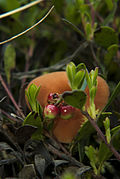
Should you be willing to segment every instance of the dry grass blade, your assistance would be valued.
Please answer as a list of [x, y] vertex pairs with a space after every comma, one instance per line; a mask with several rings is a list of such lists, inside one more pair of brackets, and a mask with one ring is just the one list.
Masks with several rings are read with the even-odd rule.
[[43, 1], [44, 0], [37, 0], [35, 1], [34, 1], [30, 3], [28, 3], [28, 4], [23, 6], [19, 8], [17, 8], [13, 10], [0, 15], [0, 19], [10, 16], [16, 13], [20, 12], [33, 6], [38, 4], [39, 3]]
[[34, 28], [42, 22], [44, 21], [54, 8], [54, 4], [50, 9], [45, 16], [32, 26], [24, 31], [8, 39], [4, 41], [0, 42], [0, 45], [4, 44], [13, 40], [23, 35]]

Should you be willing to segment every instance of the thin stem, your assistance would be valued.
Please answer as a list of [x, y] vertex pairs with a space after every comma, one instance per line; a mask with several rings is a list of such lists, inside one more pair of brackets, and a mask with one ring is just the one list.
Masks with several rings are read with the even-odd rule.
[[[26, 106], [23, 100], [25, 88], [25, 85], [27, 78], [23, 78], [21, 81], [21, 85], [19, 95], [18, 105], [21, 109], [22, 106], [22, 110], [23, 108], [25, 112]], [[31, 43], [30, 47], [29, 48], [27, 53], [26, 54], [26, 59], [25, 68], [24, 72], [27, 72], [29, 70], [30, 64], [30, 60], [33, 54], [34, 49], [34, 45], [33, 44], [35, 43]], [[34, 40], [33, 37], [32, 39]]]
[[52, 66], [39, 69], [37, 69], [26, 72], [13, 73], [13, 77], [19, 79], [17, 78], [21, 79], [26, 77], [27, 78], [32, 76], [29, 76], [39, 72], [50, 71], [48, 72], [52, 71], [56, 71], [60, 69], [66, 65], [64, 64], [67, 64], [68, 63], [76, 57], [77, 57], [79, 53], [83, 51], [83, 49], [84, 49], [89, 45], [87, 41], [84, 41], [83, 43], [79, 45], [79, 47], [73, 52], [74, 53], [70, 55], [54, 65], [52, 65]]
[[43, 1], [44, 0], [38, 0], [34, 1], [28, 4], [21, 7], [17, 8], [13, 10], [0, 15], [0, 19], [10, 16], [16, 13], [20, 12], [33, 6], [38, 4], [39, 3]]
[[98, 133], [100, 137], [105, 143], [114, 155], [119, 161], [120, 159], [120, 155], [115, 149], [112, 145], [113, 144], [109, 144], [106, 139], [100, 128], [98, 126], [95, 121], [88, 113], [89, 112], [83, 111], [81, 109], [82, 114], [86, 117], [87, 117], [87, 118]]
[[0, 113], [1, 113], [11, 120], [15, 122], [19, 122], [21, 121], [13, 117], [6, 112], [2, 109], [0, 109]]
[[24, 119], [25, 116], [24, 115], [17, 104], [14, 98], [13, 97], [12, 93], [10, 91], [4, 81], [0, 73], [0, 79], [1, 83], [3, 86], [9, 97], [14, 105], [18, 111], [18, 112]]
[[100, 66], [98, 60], [94, 51], [93, 46], [94, 45], [90, 44], [90, 48], [93, 56], [93, 58], [95, 62], [98, 67]]
[[64, 159], [74, 164], [75, 165], [80, 166], [78, 167], [83, 167], [84, 165], [76, 160], [76, 159], [72, 157], [67, 155], [53, 147], [53, 146], [49, 144], [45, 144], [47, 145], [47, 149], [52, 153], [55, 155], [56, 155], [60, 158]]

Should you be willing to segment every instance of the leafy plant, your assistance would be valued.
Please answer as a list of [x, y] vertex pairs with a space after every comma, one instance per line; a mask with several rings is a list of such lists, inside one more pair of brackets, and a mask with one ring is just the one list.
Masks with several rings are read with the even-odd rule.
[[[113, 136], [116, 136], [110, 131], [114, 131], [114, 127], [112, 130], [110, 128], [110, 121], [108, 117], [106, 117], [104, 121], [103, 121], [105, 129], [105, 138], [104, 136], [97, 125], [96, 122], [92, 122], [92, 120], [96, 119], [96, 111], [95, 107], [94, 100], [96, 94], [97, 86], [97, 79], [98, 71], [97, 67], [94, 72], [93, 69], [89, 74], [86, 68], [83, 64], [79, 64], [81, 71], [81, 65], [85, 70], [85, 79], [87, 83], [89, 89], [90, 99], [90, 108], [88, 108], [88, 111], [89, 115], [86, 115], [88, 114], [83, 112], [84, 115], [91, 121], [85, 121], [81, 128], [80, 129], [77, 138], [76, 137], [77, 142], [79, 142], [78, 146], [79, 156], [80, 154], [80, 159], [83, 159], [84, 153], [84, 146], [85, 146], [85, 152], [88, 157], [90, 161], [90, 163], [93, 168], [95, 174], [99, 176], [104, 170], [106, 162], [111, 156], [113, 152], [119, 159], [119, 154], [115, 151], [112, 145], [112, 143], [117, 151], [118, 149], [118, 145], [116, 144]], [[76, 90], [71, 91], [73, 92], [65, 92], [62, 96], [66, 103], [67, 103], [79, 109], [85, 110], [84, 109], [83, 107], [85, 103], [85, 99], [84, 97], [84, 102], [82, 106], [80, 106], [80, 101], [82, 101], [82, 99], [80, 96], [80, 92], [82, 97], [83, 96], [85, 95], [82, 95], [82, 91]], [[106, 143], [100, 142], [99, 149], [95, 149], [94, 147], [90, 145], [89, 147], [85, 145], [89, 143], [90, 135], [95, 132], [94, 131], [94, 127], [99, 134], [100, 131], [100, 135], [103, 140]], [[75, 75], [76, 71], [76, 67], [72, 62], [66, 69], [71, 86], [71, 88], [74, 83]], [[108, 101], [107, 105], [105, 106], [104, 110], [108, 107], [116, 95], [118, 95], [119, 83]], [[101, 120], [101, 115], [100, 117], [101, 111], [100, 113], [97, 122], [100, 125], [99, 121]], [[73, 148], [74, 145], [76, 145], [76, 141], [71, 147]], [[117, 132], [117, 137], [119, 136]], [[91, 125], [92, 123], [93, 127]], [[102, 154], [105, 153], [105, 155]], [[74, 85], [73, 88], [74, 90]], [[119, 126], [118, 129], [119, 131]]]
[[30, 112], [26, 117], [24, 120], [23, 125], [30, 125], [38, 127], [37, 131], [32, 135], [33, 140], [34, 139], [38, 139], [37, 140], [42, 138], [43, 128], [43, 110], [41, 106], [37, 100], [37, 96], [40, 91], [40, 87], [37, 88], [37, 86], [33, 84], [32, 83], [26, 91], [25, 91], [28, 103], [29, 103], [30, 107], [33, 112]]
[[[116, 0], [94, 1], [96, 0], [56, 0], [49, 1], [31, 0], [12, 0], [0, 0], [0, 57], [0, 122], [0, 140], [5, 142], [0, 142], [1, 150], [0, 164], [2, 168], [0, 175], [1, 178], [20, 176], [22, 172], [25, 179], [26, 174], [32, 173], [34, 177], [47, 178], [47, 172], [50, 178], [58, 177], [61, 172], [67, 167], [75, 164], [78, 168], [76, 174], [66, 173], [61, 176], [67, 178], [75, 178], [76, 176], [87, 179], [100, 177], [108, 178], [108, 176], [119, 178], [120, 174], [119, 170], [120, 134], [120, 127], [119, 123], [120, 115], [119, 104], [120, 86], [119, 57], [120, 59], [119, 40], [120, 27], [119, 8], [120, 1]], [[43, 147], [44, 141], [46, 146], [47, 144], [43, 137], [45, 127], [50, 132], [52, 128], [52, 124], [47, 125], [48, 120], [44, 119], [43, 110], [37, 100], [37, 95], [41, 91], [37, 86], [31, 85], [26, 92], [28, 99], [29, 107], [32, 111], [25, 117], [28, 112], [24, 100], [24, 90], [26, 82], [37, 76], [48, 72], [65, 70], [65, 64], [68, 64], [66, 69], [69, 81], [72, 91], [63, 93], [60, 100], [56, 104], [60, 104], [64, 100], [71, 105], [78, 108], [83, 114], [84, 122], [81, 126], [77, 136], [74, 139], [71, 144], [67, 145], [56, 143], [50, 135], [52, 141], [47, 147]], [[97, 66], [99, 67], [99, 71], [107, 81], [109, 85], [111, 94], [109, 98], [108, 102], [102, 111], [96, 111], [94, 103], [94, 97], [96, 93], [96, 86], [97, 88], [96, 78], [98, 74], [98, 70]], [[88, 109], [86, 106], [87, 97], [85, 91], [86, 87], [89, 87], [90, 101], [90, 105]], [[33, 145], [32, 141], [27, 139], [35, 139]], [[81, 161], [85, 165], [90, 166], [81, 166]], [[51, 161], [50, 170], [49, 169], [49, 161]], [[67, 152], [71, 152], [71, 155], [67, 155]], [[49, 158], [48, 149], [51, 153]], [[59, 171], [58, 165], [62, 166]], [[6, 42], [10, 42], [8, 45]]]

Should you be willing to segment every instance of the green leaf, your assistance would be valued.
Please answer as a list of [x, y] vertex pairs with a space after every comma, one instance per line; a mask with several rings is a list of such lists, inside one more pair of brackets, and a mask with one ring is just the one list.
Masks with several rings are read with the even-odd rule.
[[90, 40], [91, 39], [92, 31], [92, 27], [90, 23], [86, 23], [85, 26], [85, 30], [87, 38], [87, 40]]
[[79, 34], [85, 39], [85, 36], [83, 32], [75, 25], [66, 19], [62, 18], [63, 21], [70, 27]]
[[108, 117], [107, 116], [104, 122], [103, 121], [104, 124], [106, 137], [108, 143], [110, 143], [111, 139], [110, 126], [110, 121]]
[[81, 70], [85, 70], [86, 71], [87, 70], [85, 64], [83, 63], [81, 63], [77, 65], [76, 70], [77, 72]]
[[86, 100], [86, 96], [87, 97], [85, 92], [80, 90], [75, 90], [73, 91], [67, 91], [62, 94], [62, 97], [66, 103], [76, 108], [81, 109], [82, 109], [82, 108], [85, 104]]
[[87, 70], [86, 69], [86, 74], [85, 75], [88, 87], [89, 87], [90, 90], [92, 86], [92, 80], [91, 82], [90, 76]]
[[111, 65], [112, 58], [117, 54], [118, 49], [118, 45], [114, 44], [110, 46], [109, 46], [107, 50], [107, 54], [106, 52], [104, 59], [104, 63], [108, 66]]
[[40, 90], [41, 86], [39, 86], [36, 90], [35, 95], [35, 99], [36, 99]]
[[112, 10], [109, 14], [104, 20], [102, 24], [103, 26], [108, 25], [112, 22], [113, 22], [114, 17], [117, 9], [117, 3], [114, 3], [113, 9]]
[[96, 86], [97, 86], [97, 80], [98, 72], [98, 68], [96, 67], [93, 74], [92, 81], [93, 85]]
[[67, 65], [66, 70], [68, 79], [70, 83], [71, 88], [72, 87], [72, 83], [73, 79], [72, 71], [70, 65]]
[[77, 72], [74, 78], [73, 85], [74, 89], [80, 89], [83, 83], [85, 75], [85, 71], [81, 70], [82, 71]]
[[109, 159], [112, 155], [112, 153], [109, 148], [108, 148], [104, 142], [101, 142], [100, 145], [98, 155], [99, 161], [101, 165], [104, 161], [105, 161]]
[[39, 113], [31, 112], [30, 112], [24, 120], [23, 125], [28, 125], [35, 126], [41, 128], [42, 122], [39, 115], [37, 114]]
[[111, 28], [106, 26], [102, 26], [101, 28], [94, 33], [94, 39], [97, 44], [102, 47], [106, 49], [110, 46], [114, 44], [118, 44], [118, 40], [119, 42], [118, 37], [118, 36], [116, 32], [115, 33], [114, 29]]
[[96, 163], [97, 165], [97, 153], [98, 153], [97, 149], [96, 149], [92, 146], [90, 144], [89, 148], [87, 145], [85, 148], [85, 152], [90, 161], [90, 163], [93, 168], [96, 175], [97, 175], [98, 171], [97, 170]]
[[43, 138], [42, 136], [43, 128], [42, 120], [38, 114], [39, 113], [31, 112], [30, 112], [24, 120], [23, 125], [29, 125], [33, 126], [38, 127], [38, 128], [34, 134], [32, 134], [32, 139], [34, 139], [39, 140]]
[[9, 84], [10, 84], [11, 70], [15, 68], [16, 62], [15, 63], [16, 55], [16, 54], [14, 46], [11, 44], [7, 45], [7, 46], [5, 50], [4, 57], [4, 68], [6, 75], [8, 83]]
[[74, 63], [72, 62], [71, 62], [67, 65], [66, 70], [68, 78], [68, 79], [70, 83], [71, 88], [73, 88], [73, 82], [76, 72], [76, 67]]
[[[85, 120], [85, 121], [80, 128], [78, 133], [76, 137], [75, 138], [73, 145], [73, 151], [79, 150], [79, 153], [81, 161], [83, 160], [85, 152], [84, 147], [87, 145], [89, 145], [90, 138], [92, 134], [96, 132], [92, 125], [91, 125], [90, 121], [89, 121], [85, 118], [82, 119]], [[103, 113], [102, 112], [101, 119], [100, 117], [98, 121], [97, 119], [97, 124], [99, 127], [103, 126], [103, 121], [105, 118], [110, 116], [112, 114], [109, 112], [105, 113], [107, 112]], [[120, 130], [120, 127], [119, 128]]]
[[90, 99], [93, 103], [94, 101], [94, 99], [96, 94], [96, 90], [97, 90], [95, 86], [93, 86], [90, 90]]
[[117, 126], [111, 129], [111, 134], [113, 135], [117, 133], [120, 129], [120, 125]]
[[108, 117], [109, 117], [113, 114], [110, 112], [102, 112], [99, 119], [97, 119], [97, 124], [99, 127], [103, 126], [103, 122], [107, 116]]
[[111, 11], [113, 8], [113, 4], [112, 0], [105, 0], [105, 1], [107, 5], [109, 10]]
[[28, 89], [27, 91], [26, 89], [26, 95], [29, 103], [33, 111], [36, 111], [36, 104], [35, 93], [37, 89], [37, 87], [33, 84], [31, 84]]
[[31, 84], [27, 90], [25, 91], [27, 98], [32, 110], [38, 113], [42, 119], [42, 108], [38, 101], [37, 102], [37, 97], [40, 90], [40, 87], [38, 87], [34, 84]]

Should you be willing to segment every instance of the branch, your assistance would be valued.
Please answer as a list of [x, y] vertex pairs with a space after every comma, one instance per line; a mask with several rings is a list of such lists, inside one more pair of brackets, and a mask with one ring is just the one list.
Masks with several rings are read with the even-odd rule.
[[22, 118], [24, 118], [25, 117], [23, 113], [17, 104], [14, 98], [13, 97], [12, 93], [10, 91], [4, 81], [0, 73], [0, 79], [1, 83], [3, 86], [8, 95], [15, 107]]
[[62, 159], [66, 160], [77, 166], [81, 167], [85, 166], [83, 164], [79, 162], [74, 158], [70, 156], [69, 156], [62, 152], [58, 150], [51, 145], [50, 144], [46, 144], [47, 146], [47, 148], [49, 151], [50, 152]]
[[104, 135], [101, 130], [98, 126], [95, 121], [88, 113], [89, 112], [83, 111], [81, 109], [82, 114], [87, 118], [98, 133], [100, 137], [105, 143], [110, 150], [119, 161], [120, 159], [120, 155], [112, 145], [108, 143]]
[[62, 60], [54, 65], [53, 65], [49, 67], [42, 68], [33, 70], [27, 72], [23, 72], [13, 73], [13, 78], [18, 78], [16, 79], [20, 78], [19, 79], [31, 77], [33, 78], [32, 74], [33, 75], [36, 73], [47, 71], [47, 72], [56, 71], [64, 67], [66, 63], [67, 64], [68, 63], [76, 57], [77, 57], [80, 52], [81, 52], [89, 45], [87, 41], [86, 41], [82, 43], [78, 46], [78, 47], [73, 53]]

